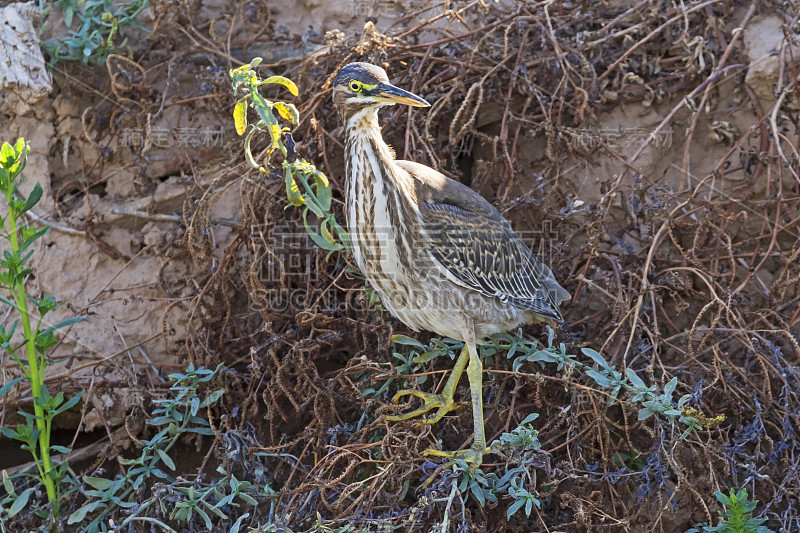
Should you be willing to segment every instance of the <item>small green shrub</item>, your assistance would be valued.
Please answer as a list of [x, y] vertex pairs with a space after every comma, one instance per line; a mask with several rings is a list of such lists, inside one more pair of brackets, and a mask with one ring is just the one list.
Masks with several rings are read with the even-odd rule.
[[[67, 475], [68, 464], [53, 465], [50, 452], [65, 453], [71, 451], [65, 447], [51, 445], [52, 422], [55, 417], [77, 404], [81, 397], [81, 392], [68, 400], [62, 391], [52, 397], [45, 384], [45, 371], [50, 362], [48, 351], [59, 342], [53, 337], [56, 331], [80, 321], [81, 317], [71, 318], [50, 326], [45, 325], [45, 315], [64, 304], [51, 296], [44, 295], [37, 299], [27, 295], [25, 283], [32, 270], [28, 265], [34, 251], [31, 245], [48, 232], [49, 227], [37, 228], [26, 224], [22, 216], [35, 206], [44, 192], [37, 182], [28, 198], [21, 197], [19, 188], [23, 181], [22, 172], [26, 165], [29, 148], [22, 137], [12, 146], [5, 142], [0, 149], [0, 192], [7, 207], [7, 215], [1, 218], [0, 239], [8, 244], [0, 260], [0, 288], [5, 294], [0, 299], [17, 317], [9, 327], [0, 326], [0, 348], [10, 355], [24, 374], [0, 387], [0, 398], [6, 395], [17, 383], [25, 381], [30, 385], [34, 412], [18, 411], [26, 422], [15, 427], [0, 427], [3, 436], [22, 442], [21, 448], [31, 453], [37, 469], [36, 477], [44, 485], [54, 518], [58, 516], [62, 482]], [[1, 511], [11, 518], [25, 507], [32, 492], [29, 488], [15, 498], [9, 509]], [[13, 480], [4, 474], [3, 482], [8, 494], [14, 494]], [[22, 340], [14, 335], [21, 324]]]
[[[118, 460], [126, 469], [125, 473], [117, 475], [114, 479], [86, 476], [81, 479], [85, 485], [82, 491], [88, 501], [69, 516], [68, 524], [80, 524], [90, 516], [94, 516], [90, 523], [80, 530], [89, 533], [105, 531], [105, 517], [117, 508], [129, 509], [129, 515], [118, 525], [123, 526], [135, 521], [156, 522], [167, 528], [161, 521], [141, 515], [161, 500], [157, 495], [141, 502], [141, 492], [147, 488], [147, 482], [153, 479], [165, 480], [168, 490], [174, 490], [186, 497], [185, 502], [175, 506], [171, 518], [180, 521], [189, 521], [196, 514], [206, 522], [210, 520], [208, 512], [219, 514], [218, 507], [229, 503], [223, 494], [224, 486], [216, 484], [207, 490], [214, 489], [219, 497], [216, 507], [204, 501], [203, 491], [183, 487], [169, 471], [175, 471], [175, 463], [168, 453], [185, 434], [214, 435], [208, 421], [199, 415], [199, 411], [217, 401], [224, 391], [218, 388], [201, 398], [198, 388], [213, 379], [219, 369], [211, 370], [190, 365], [184, 373], [176, 373], [169, 376], [173, 383], [170, 398], [152, 401], [158, 406], [148, 424], [160, 429], [151, 439], [141, 441], [144, 446], [138, 458]], [[253, 499], [240, 493], [250, 485], [231, 478], [230, 483], [233, 495], [249, 502]]]
[[716, 499], [724, 506], [724, 511], [719, 511], [720, 519], [716, 526], [711, 526], [704, 524], [700, 524], [695, 528], [689, 529], [687, 533], [715, 532], [720, 533], [775, 533], [770, 529], [762, 524], [768, 520], [764, 518], [752, 518], [752, 512], [756, 507], [759, 500], [748, 501], [748, 494], [746, 489], [742, 489], [737, 492], [730, 488], [729, 496], [720, 491], [715, 492]]
[[112, 0], [58, 0], [51, 5], [43, 2], [43, 14], [46, 20], [54, 6], [60, 6], [67, 28], [71, 28], [75, 15], [80, 21], [78, 28], [69, 30], [68, 35], [58, 40], [45, 42], [43, 47], [50, 57], [49, 62], [51, 66], [60, 61], [79, 61], [86, 63], [103, 64], [108, 56], [114, 54], [126, 55], [127, 39], [119, 34], [127, 28], [135, 26], [146, 31], [137, 20], [140, 13], [149, 6], [149, 0], [132, 0], [125, 2], [116, 2]]
[[[304, 207], [303, 218], [305, 229], [315, 244], [330, 253], [349, 248], [349, 240], [346, 230], [339, 225], [331, 211], [332, 191], [327, 177], [311, 163], [297, 156], [294, 151], [294, 143], [288, 128], [281, 126], [279, 118], [295, 126], [299, 121], [299, 113], [294, 105], [286, 102], [268, 100], [260, 94], [259, 88], [267, 84], [276, 84], [284, 86], [296, 97], [299, 93], [293, 81], [281, 76], [272, 76], [262, 81], [255, 69], [262, 58], [254, 58], [249, 64], [230, 71], [234, 93], [241, 87], [248, 93], [236, 103], [233, 114], [237, 133], [243, 136], [248, 126], [247, 111], [248, 105], [256, 110], [260, 120], [253, 124], [244, 141], [245, 157], [251, 166], [265, 173], [277, 173], [277, 165], [272, 158], [279, 153], [284, 157], [281, 165], [288, 200], [291, 206]], [[265, 131], [269, 133], [270, 143], [263, 166], [256, 162], [251, 151], [251, 142], [255, 134]], [[310, 226], [307, 217], [310, 210], [320, 222], [318, 230]]]

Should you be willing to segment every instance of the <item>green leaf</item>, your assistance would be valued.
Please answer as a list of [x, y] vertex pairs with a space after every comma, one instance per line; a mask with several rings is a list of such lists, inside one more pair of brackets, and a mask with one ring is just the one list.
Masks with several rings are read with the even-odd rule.
[[437, 349], [433, 349], [425, 352], [417, 356], [413, 357], [413, 363], [420, 365], [426, 363], [441, 355], [441, 350]]
[[612, 386], [612, 382], [608, 378], [608, 377], [604, 375], [593, 369], [586, 370], [586, 374], [590, 377], [595, 381], [597, 385], [608, 388]]
[[535, 502], [539, 507], [539, 501], [532, 498], [531, 498], [526, 501], [525, 511], [526, 517], [529, 517], [531, 513], [533, 505]]
[[170, 477], [167, 473], [162, 470], [158, 468], [155, 468], [151, 470], [151, 474], [156, 477], [162, 479], [170, 479]]
[[188, 433], [195, 433], [205, 435], [213, 436], [214, 434], [213, 430], [206, 428], [188, 428], [184, 430], [184, 431]]
[[278, 112], [280, 116], [289, 121], [294, 125], [298, 124], [299, 120], [299, 113], [297, 109], [293, 104], [289, 104], [282, 102], [274, 102], [274, 109]]
[[[537, 350], [532, 354], [525, 356], [525, 360], [532, 362], [543, 362], [554, 363], [559, 361], [557, 355], [550, 351], [546, 350]], [[522, 359], [522, 357], [519, 358]]]
[[252, 167], [266, 172], [255, 160], [253, 157], [251, 148], [250, 147], [251, 140], [254, 135], [258, 130], [256, 128], [252, 128], [245, 138], [244, 143], [244, 148], [246, 160]]
[[259, 115], [266, 125], [270, 134], [272, 143], [268, 151], [272, 151], [276, 148], [280, 146], [280, 126], [272, 111], [273, 104], [262, 97], [258, 92], [254, 91], [251, 95], [257, 111]]
[[0, 399], [7, 394], [11, 388], [25, 378], [25, 376], [21, 376], [15, 379], [14, 379], [0, 387]]
[[2, 482], [7, 494], [13, 497], [15, 496], [15, 491], [11, 479], [8, 475], [7, 471], [4, 468], [2, 471]]
[[522, 420], [519, 424], [520, 426], [531, 423], [533, 421], [539, 417], [539, 413], [531, 413]]
[[56, 409], [52, 414], [54, 416], [62, 413], [66, 411], [78, 403], [82, 396], [82, 391], [73, 397]]
[[239, 495], [240, 499], [241, 499], [247, 503], [254, 506], [258, 504], [257, 500], [256, 500], [250, 496], [244, 493], [240, 493]]
[[155, 449], [161, 459], [164, 463], [170, 470], [175, 471], [175, 465], [173, 461], [166, 452], [160, 449]]
[[73, 317], [62, 321], [41, 331], [38, 335], [46, 335], [47, 333], [51, 333], [57, 330], [74, 324], [85, 320], [85, 317]]
[[326, 219], [321, 222], [320, 227], [320, 233], [323, 238], [331, 244], [336, 244], [335, 239], [331, 233], [328, 229], [328, 222], [330, 222]]
[[56, 345], [58, 342], [54, 337], [52, 331], [46, 331], [36, 335], [36, 337], [34, 340], [34, 344], [37, 351], [41, 354], [45, 354], [48, 349]]
[[349, 235], [347, 231], [343, 228], [336, 222], [334, 222], [336, 231], [340, 241], [347, 250], [351, 250], [351, 245]]
[[8, 517], [12, 518], [18, 513], [24, 509], [28, 502], [29, 498], [31, 494], [36, 489], [32, 487], [25, 490], [15, 499], [8, 512]]
[[63, 13], [65, 26], [68, 28], [71, 26], [75, 10], [75, 6], [67, 4], [68, 5], [62, 5], [62, 9]]
[[336, 244], [332, 244], [327, 241], [308, 225], [307, 218], [308, 209], [303, 212], [303, 220], [305, 229], [308, 234], [315, 243], [319, 247], [327, 251], [335, 251], [341, 249], [341, 245]]
[[289, 79], [282, 76], [272, 76], [258, 83], [259, 86], [265, 84], [272, 83], [279, 84], [285, 86], [289, 90], [292, 95], [296, 96], [300, 95], [297, 86]]
[[[22, 236], [22, 243], [19, 250], [23, 251], [26, 250], [30, 245], [42, 236], [49, 232], [50, 228], [46, 226], [38, 230], [33, 229], [35, 228], [27, 228], [23, 229]], [[27, 231], [29, 230], [35, 230], [33, 231]]]
[[0, 151], [0, 165], [7, 169], [11, 167], [15, 162], [17, 158], [15, 151], [12, 147], [8, 142], [4, 142]]
[[638, 420], [641, 421], [645, 420], [654, 415], [655, 413], [656, 412], [649, 408], [644, 408], [638, 411]]
[[175, 421], [175, 418], [172, 416], [158, 416], [160, 417], [155, 417], [149, 420], [147, 424], [154, 425], [162, 425], [171, 423]]
[[218, 389], [206, 396], [204, 400], [200, 405], [201, 408], [204, 408], [216, 402], [224, 393], [224, 389]]
[[215, 506], [213, 507], [209, 507], [209, 510], [219, 517], [226, 520], [228, 519], [228, 516], [224, 514], [221, 510]]
[[250, 516], [250, 514], [249, 513], [245, 513], [238, 518], [231, 528], [229, 532], [230, 533], [239, 533], [243, 520], [244, 520]]
[[14, 440], [23, 440], [21, 434], [17, 431], [15, 431], [9, 427], [3, 426], [0, 429], [0, 434], [7, 438]]
[[325, 213], [320, 205], [316, 195], [308, 183], [306, 174], [301, 174], [300, 181], [308, 194], [304, 197], [307, 206], [315, 215], [319, 219], [324, 218]]
[[330, 210], [332, 196], [332, 192], [326, 176], [322, 173], [318, 171], [314, 171], [316, 196], [320, 206], [326, 212]]
[[555, 334], [555, 332], [549, 325], [545, 328], [547, 329], [548, 341], [548, 347], [552, 347]]
[[170, 516], [170, 518], [179, 522], [187, 521], [191, 513], [191, 509], [187, 507], [179, 507], [178, 505]]
[[100, 501], [92, 501], [71, 514], [67, 521], [68, 525], [74, 524], [82, 522], [85, 518], [87, 514], [93, 511], [100, 506], [104, 502]]
[[609, 364], [602, 355], [594, 350], [587, 348], [582, 348], [582, 353], [587, 356], [591, 358], [599, 367], [605, 369], [609, 368]]
[[43, 353], [50, 348], [56, 345], [57, 341], [53, 337], [53, 332], [59, 329], [76, 324], [84, 320], [84, 317], [80, 316], [69, 318], [51, 326], [37, 333], [35, 341], [36, 348], [41, 353]]
[[476, 482], [470, 482], [470, 491], [474, 498], [480, 505], [482, 508], [486, 502], [484, 494], [482, 489]]
[[508, 508], [507, 513], [507, 519], [509, 519], [519, 510], [520, 510], [525, 503], [525, 500], [517, 500]]
[[233, 116], [235, 124], [236, 131], [239, 136], [243, 135], [246, 130], [247, 126], [247, 102], [245, 97], [237, 102], [234, 109]]
[[677, 377], [673, 377], [665, 386], [664, 394], [667, 398], [671, 399], [674, 392], [677, 386], [678, 381]]
[[213, 526], [209, 516], [202, 509], [198, 508], [197, 507], [196, 511], [203, 519], [205, 526], [207, 531], [211, 531], [213, 530]]
[[648, 388], [644, 382], [632, 369], [628, 368], [626, 371], [626, 376], [633, 386], [638, 389], [646, 389]]
[[97, 490], [103, 491], [107, 489], [112, 484], [112, 480], [104, 478], [92, 477], [88, 476], [84, 476], [82, 479], [85, 483]]
[[291, 169], [288, 165], [285, 171], [285, 177], [286, 193], [290, 204], [298, 207], [306, 204], [305, 200], [299, 191], [299, 187], [294, 179]]
[[423, 344], [416, 340], [407, 336], [399, 334], [396, 334], [391, 336], [391, 341], [398, 344], [412, 346], [423, 350], [426, 348]]
[[43, 190], [40, 184], [36, 183], [31, 193], [27, 199], [19, 214], [22, 214], [28, 211], [39, 202], [43, 194]]

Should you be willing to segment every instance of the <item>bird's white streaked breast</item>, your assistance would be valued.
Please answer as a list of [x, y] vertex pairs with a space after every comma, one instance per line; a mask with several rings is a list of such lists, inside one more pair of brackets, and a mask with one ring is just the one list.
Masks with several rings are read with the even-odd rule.
[[348, 231], [350, 235], [353, 253], [356, 261], [362, 271], [365, 271], [365, 260], [362, 248], [361, 238], [358, 231], [359, 223], [363, 221], [365, 215], [364, 211], [365, 207], [358, 199], [363, 197], [361, 189], [362, 185], [355, 177], [359, 175], [362, 171], [362, 160], [359, 156], [359, 142], [351, 142], [349, 145], [350, 153], [348, 154], [347, 167], [348, 174], [347, 185], [347, 213]]
[[[396, 279], [408, 274], [397, 248], [399, 240], [406, 247], [410, 246], [405, 237], [396, 232], [395, 223], [401, 227], [410, 222], [404, 219], [404, 211], [400, 206], [400, 193], [397, 189], [400, 185], [393, 176], [385, 174], [392, 171], [391, 166], [386, 163], [391, 157], [386, 146], [377, 145], [377, 150], [386, 150], [388, 153], [376, 153], [368, 131], [364, 129], [364, 134], [354, 133], [348, 141], [348, 225], [355, 258], [363, 272], [372, 272], [377, 265], [381, 274]], [[393, 224], [390, 215], [390, 211], [400, 219]], [[367, 263], [371, 263], [372, 268], [366, 268]], [[355, 128], [356, 133], [363, 128]]]

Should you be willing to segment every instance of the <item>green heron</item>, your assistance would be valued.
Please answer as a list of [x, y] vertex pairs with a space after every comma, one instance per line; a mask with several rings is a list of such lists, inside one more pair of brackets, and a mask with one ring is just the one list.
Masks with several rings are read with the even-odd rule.
[[350, 63], [339, 70], [333, 82], [333, 99], [344, 126], [346, 141], [346, 214], [354, 259], [370, 284], [390, 313], [415, 331], [426, 330], [466, 343], [441, 393], [435, 394], [412, 390], [399, 390], [393, 400], [395, 404], [407, 394], [422, 399], [422, 407], [398, 416], [385, 417], [390, 421], [406, 420], [436, 409], [434, 416], [425, 421], [432, 424], [457, 407], [453, 395], [465, 367], [469, 378], [475, 438], [470, 449], [452, 452], [425, 450], [426, 455], [464, 459], [474, 467], [479, 466], [486, 451], [482, 394], [482, 365], [476, 346], [494, 333], [508, 331], [523, 323], [536, 321], [554, 324], [563, 320], [558, 305], [571, 297], [555, 280], [550, 268], [540, 263], [497, 210], [472, 189], [422, 164], [396, 159], [393, 151], [383, 140], [376, 112], [384, 106], [403, 104], [415, 107], [430, 107], [424, 99], [390, 84], [384, 69], [367, 63]]

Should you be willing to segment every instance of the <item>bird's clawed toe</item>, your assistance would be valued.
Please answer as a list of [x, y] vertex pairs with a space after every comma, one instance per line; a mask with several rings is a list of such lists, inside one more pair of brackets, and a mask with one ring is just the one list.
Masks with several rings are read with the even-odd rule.
[[429, 486], [436, 478], [438, 474], [454, 465], [457, 460], [462, 460], [468, 463], [470, 472], [474, 472], [482, 463], [484, 454], [489, 452], [484, 444], [474, 444], [469, 449], [454, 451], [445, 451], [433, 449], [427, 449], [422, 454], [429, 457], [442, 457], [452, 459], [437, 467], [433, 474], [430, 475], [421, 486], [423, 489]]
[[433, 449], [428, 449], [423, 452], [423, 455], [430, 457], [441, 457], [453, 459], [452, 463], [448, 463], [445, 467], [451, 466], [456, 460], [462, 460], [468, 463], [471, 468], [477, 468], [482, 462], [483, 456], [488, 451], [485, 444], [474, 445], [467, 450], [445, 451]]
[[436, 423], [443, 418], [445, 414], [458, 408], [460, 406], [455, 403], [452, 395], [440, 394], [433, 394], [415, 390], [405, 389], [397, 392], [393, 399], [393, 403], [397, 404], [402, 397], [407, 396], [414, 396], [423, 400], [423, 406], [415, 410], [399, 415], [393, 415], [384, 417], [388, 421], [403, 421], [420, 416], [434, 409], [438, 409], [432, 417], [425, 420], [424, 422], [430, 424]]

